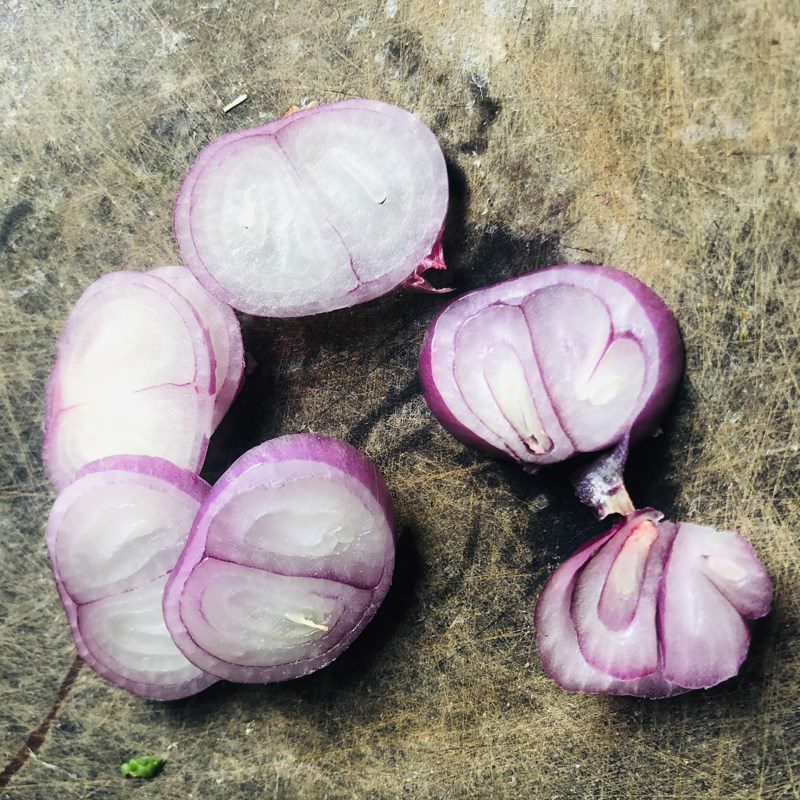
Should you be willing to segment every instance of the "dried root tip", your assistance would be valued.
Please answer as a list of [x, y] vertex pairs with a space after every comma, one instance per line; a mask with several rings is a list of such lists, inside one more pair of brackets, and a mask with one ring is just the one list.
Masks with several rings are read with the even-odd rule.
[[430, 269], [439, 270], [445, 270], [447, 267], [444, 260], [441, 239], [440, 237], [436, 242], [430, 254], [424, 258], [409, 277], [401, 284], [403, 288], [412, 291], [416, 291], [428, 293], [443, 294], [452, 292], [454, 288], [435, 288], [428, 282], [423, 273]]
[[623, 474], [629, 446], [629, 436], [627, 436], [615, 447], [572, 475], [572, 481], [579, 500], [591, 508], [599, 519], [603, 519], [612, 514], [619, 514], [627, 517], [633, 513], [635, 508], [624, 485]]
[[303, 106], [299, 106], [296, 104], [292, 104], [288, 109], [282, 116], [287, 117], [301, 110], [305, 110], [315, 108], [320, 104], [316, 101], [313, 101]]
[[601, 519], [612, 514], [619, 514], [627, 517], [634, 513], [635, 508], [624, 485], [620, 485], [617, 490], [611, 493], [604, 499]]

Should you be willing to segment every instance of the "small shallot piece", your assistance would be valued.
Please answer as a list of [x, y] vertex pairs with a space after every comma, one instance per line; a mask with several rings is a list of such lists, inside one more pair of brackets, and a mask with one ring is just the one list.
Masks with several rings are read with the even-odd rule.
[[265, 683], [302, 676], [326, 666], [348, 647], [375, 614], [391, 583], [395, 553], [393, 520], [388, 489], [376, 468], [349, 445], [326, 437], [303, 434], [272, 439], [246, 453], [219, 479], [200, 508], [184, 551], [168, 583], [164, 597], [164, 616], [173, 639], [189, 660], [203, 670], [231, 681]]
[[210, 487], [199, 477], [162, 459], [140, 456], [115, 456], [84, 465], [77, 478], [62, 491], [52, 508], [47, 527], [47, 540], [54, 576], [79, 654], [93, 670], [115, 684], [139, 696], [157, 700], [171, 700], [194, 694], [217, 680], [190, 663], [173, 643], [163, 619], [162, 598], [167, 578], [178, 559], [195, 516]]
[[418, 118], [396, 106], [368, 100], [356, 99], [305, 109], [255, 128], [232, 132], [205, 146], [184, 180], [175, 203], [173, 226], [182, 261], [209, 292], [221, 301], [250, 314], [279, 317], [307, 315], [350, 306], [373, 299], [404, 283], [415, 289], [434, 291], [421, 274], [426, 269], [442, 269], [441, 236], [448, 204], [448, 180], [443, 154], [433, 133]]
[[[546, 269], [463, 295], [445, 308], [430, 327], [420, 356], [420, 373], [426, 400], [443, 426], [462, 442], [491, 454], [516, 461], [529, 471], [565, 460], [577, 454], [601, 451], [621, 445], [627, 453], [627, 442], [655, 432], [678, 384], [684, 363], [680, 336], [673, 313], [651, 289], [626, 272], [603, 266], [565, 265]], [[602, 492], [604, 497], [616, 494], [608, 511], [631, 511], [629, 501], [618, 493], [625, 490], [613, 480]]]
[[107, 274], [92, 284], [79, 299], [65, 324], [59, 343], [56, 363], [47, 381], [43, 457], [46, 473], [57, 491], [65, 487], [85, 463], [118, 453], [162, 457], [183, 468], [198, 472], [204, 459], [212, 427], [215, 396], [215, 360], [209, 335], [191, 304], [165, 281], [152, 275], [126, 271]]
[[562, 687], [571, 691], [657, 698], [713, 686], [737, 674], [746, 655], [750, 640], [749, 621], [765, 616], [771, 607], [772, 585], [764, 567], [749, 544], [737, 534], [686, 523], [666, 522], [658, 511], [636, 511], [607, 532], [581, 547], [552, 574], [541, 594], [536, 609], [536, 640], [545, 672]]
[[213, 422], [213, 428], [217, 427], [240, 390], [244, 371], [244, 351], [240, 324], [231, 307], [213, 297], [199, 284], [190, 271], [181, 266], [165, 266], [150, 271], [151, 275], [158, 277], [174, 288], [191, 304], [208, 333], [216, 365], [215, 380], [216, 385]]

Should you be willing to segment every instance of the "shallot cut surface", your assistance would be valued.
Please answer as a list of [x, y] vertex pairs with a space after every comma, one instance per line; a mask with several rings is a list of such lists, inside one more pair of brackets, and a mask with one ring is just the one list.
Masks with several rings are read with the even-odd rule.
[[707, 687], [736, 674], [747, 653], [750, 639], [747, 621], [765, 616], [770, 610], [772, 586], [766, 570], [749, 544], [735, 533], [718, 531], [706, 526], [681, 523], [665, 569], [659, 607], [659, 626], [662, 631], [664, 673], [667, 678], [688, 688]]
[[79, 654], [97, 673], [134, 694], [157, 700], [175, 699], [196, 693], [217, 680], [191, 664], [174, 644], [163, 620], [162, 601], [165, 583], [180, 554], [196, 514], [210, 487], [195, 475], [159, 458], [119, 456], [88, 463], [74, 480], [61, 492], [50, 514], [47, 529], [47, 542], [56, 582]]
[[226, 679], [243, 682], [269, 682], [298, 677], [324, 667], [345, 650], [375, 614], [391, 583], [394, 561], [394, 530], [388, 489], [375, 467], [349, 445], [322, 436], [294, 435], [271, 440], [241, 456], [217, 483], [199, 511], [183, 554], [169, 581], [164, 599], [165, 620], [176, 644], [199, 668]]
[[465, 443], [492, 454], [511, 459], [530, 469], [564, 460], [576, 454], [604, 450], [630, 436], [637, 437], [653, 432], [673, 395], [682, 372], [683, 356], [679, 332], [671, 311], [652, 290], [628, 274], [610, 267], [564, 264], [469, 293], [445, 307], [429, 329], [420, 358], [420, 373], [426, 400], [444, 427]]
[[537, 644], [545, 672], [565, 689], [583, 692], [660, 697], [700, 688], [709, 688], [737, 674], [750, 644], [748, 621], [764, 616], [770, 609], [772, 589], [767, 572], [749, 544], [736, 534], [690, 524], [666, 522], [658, 512], [641, 510], [577, 551], [550, 577], [536, 605]]
[[215, 363], [209, 337], [191, 305], [177, 291], [156, 276], [131, 272], [118, 272], [105, 275], [90, 286], [76, 304], [62, 332], [55, 365], [47, 381], [43, 459], [48, 476], [57, 491], [66, 486], [84, 464], [108, 455], [125, 454], [160, 456], [194, 472], [202, 465], [211, 431], [215, 392]]
[[382, 295], [407, 280], [413, 288], [430, 289], [419, 271], [443, 266], [440, 239], [448, 204], [448, 184], [444, 157], [433, 133], [418, 119], [399, 107], [368, 100], [348, 100], [301, 111], [258, 127], [225, 135], [204, 148], [181, 186], [174, 210], [174, 232], [183, 262], [210, 293], [223, 302], [251, 314], [282, 317], [306, 315], [354, 305]]
[[191, 304], [208, 333], [215, 361], [215, 398], [213, 420], [213, 427], [216, 428], [230, 407], [241, 387], [244, 369], [244, 350], [240, 324], [231, 307], [213, 297], [197, 281], [189, 270], [180, 266], [166, 266], [151, 270], [151, 274], [163, 280], [174, 288]]

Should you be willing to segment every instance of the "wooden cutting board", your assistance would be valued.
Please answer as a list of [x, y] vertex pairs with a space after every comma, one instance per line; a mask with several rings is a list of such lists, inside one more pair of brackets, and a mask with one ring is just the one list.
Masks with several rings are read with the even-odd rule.
[[[151, 2], [5, 0], [0, 9], [0, 438], [0, 689], [1, 795], [15, 800], [93, 798], [234, 798], [718, 798], [722, 800], [797, 797], [800, 790], [798, 395], [800, 204], [798, 164], [800, 7], [792, 0], [658, 0], [387, 0], [344, 3], [225, 0]], [[310, 430], [340, 437], [363, 449], [383, 470], [394, 493], [403, 532], [394, 587], [376, 620], [349, 651], [324, 672], [282, 686], [217, 686], [196, 699], [161, 706], [129, 697], [79, 665], [49, 574], [42, 530], [52, 499], [39, 462], [43, 387], [61, 325], [83, 288], [104, 272], [176, 262], [169, 217], [180, 179], [201, 146], [222, 132], [259, 123], [305, 103], [360, 95], [398, 103], [418, 114], [439, 136], [450, 167], [452, 202], [444, 249], [458, 292], [561, 261], [588, 261], [618, 265], [650, 283], [675, 309], [685, 337], [689, 368], [665, 434], [640, 448], [629, 467], [632, 496], [675, 517], [739, 530], [752, 542], [776, 582], [775, 611], [756, 631], [751, 655], [740, 677], [712, 691], [661, 702], [575, 696], [559, 691], [543, 676], [534, 648], [531, 607], [548, 573], [577, 545], [603, 528], [573, 498], [561, 471], [531, 477], [460, 446], [437, 425], [421, 398], [415, 362], [424, 331], [444, 299], [397, 293], [357, 309], [292, 322], [242, 318], [249, 369], [245, 389], [213, 440], [204, 476], [214, 479], [244, 450], [275, 434]], [[165, 754], [168, 764], [158, 779], [133, 787], [116, 773], [120, 762], [139, 754]], [[249, 99], [226, 115], [220, 108], [242, 92]]]

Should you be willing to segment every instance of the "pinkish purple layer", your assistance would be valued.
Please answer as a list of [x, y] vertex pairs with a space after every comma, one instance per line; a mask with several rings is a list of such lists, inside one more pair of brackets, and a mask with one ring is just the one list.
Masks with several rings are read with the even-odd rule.
[[237, 484], [247, 480], [248, 470], [266, 463], [278, 463], [286, 461], [308, 461], [326, 464], [356, 479], [384, 515], [392, 534], [396, 535], [392, 506], [388, 488], [376, 467], [349, 444], [323, 436], [308, 434], [297, 434], [277, 438], [252, 449], [239, 458], [213, 487], [198, 514], [185, 548], [168, 582], [164, 596], [164, 616], [173, 639], [189, 660], [202, 669], [227, 679], [241, 682], [260, 683], [280, 681], [302, 676], [327, 666], [354, 641], [375, 614], [391, 584], [395, 559], [394, 541], [386, 542], [383, 571], [377, 583], [369, 589], [369, 599], [357, 622], [322, 654], [313, 658], [275, 666], [259, 667], [244, 666], [225, 661], [208, 653], [193, 639], [182, 618], [181, 605], [187, 601], [184, 590], [191, 572], [207, 557], [206, 542], [213, 517], [238, 493]]
[[201, 691], [217, 681], [216, 676], [206, 674], [186, 682], [170, 684], [155, 684], [132, 680], [115, 672], [110, 660], [102, 660], [102, 648], [81, 630], [79, 611], [81, 607], [68, 592], [61, 578], [56, 557], [56, 542], [64, 517], [74, 502], [85, 492], [102, 485], [119, 481], [142, 485], [167, 493], [184, 493], [200, 504], [211, 489], [208, 484], [196, 475], [161, 458], [122, 455], [97, 460], [84, 465], [75, 478], [61, 493], [54, 504], [47, 524], [46, 541], [51, 560], [54, 580], [67, 616], [76, 648], [82, 659], [97, 673], [116, 685], [136, 695], [149, 699], [163, 701], [183, 698]]
[[609, 531], [584, 544], [551, 575], [537, 601], [534, 620], [537, 646], [543, 669], [548, 676], [566, 690], [590, 694], [629, 695], [657, 699], [681, 694], [687, 690], [663, 679], [659, 670], [650, 676], [629, 681], [620, 680], [602, 672], [587, 662], [581, 652], [576, 631], [570, 614], [571, 598], [578, 575], [588, 561], [617, 531], [625, 523], [620, 523]]

